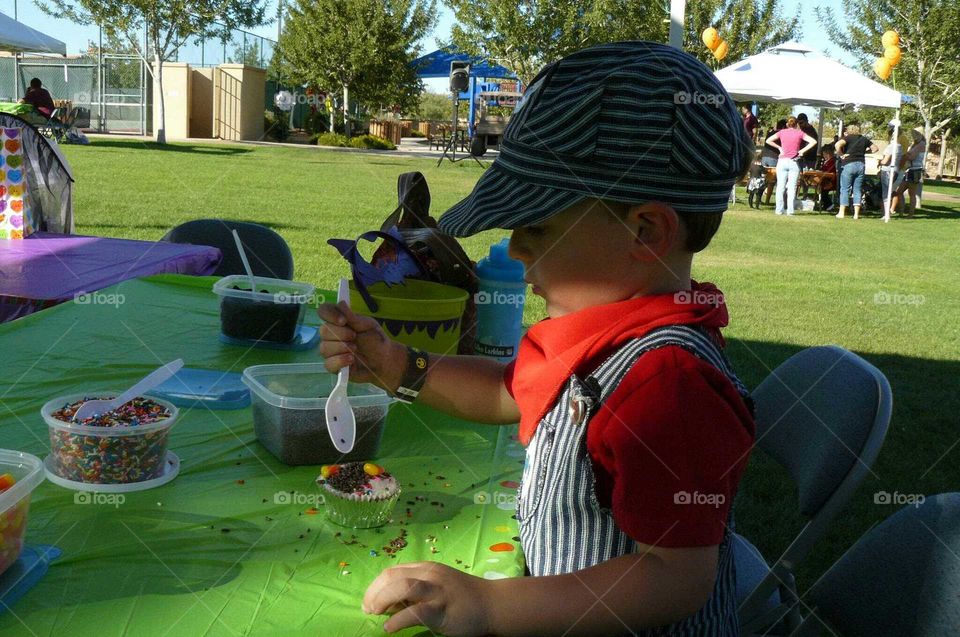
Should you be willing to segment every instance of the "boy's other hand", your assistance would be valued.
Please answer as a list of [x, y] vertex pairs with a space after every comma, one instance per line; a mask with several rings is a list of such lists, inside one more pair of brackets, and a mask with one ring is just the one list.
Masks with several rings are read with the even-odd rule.
[[320, 353], [324, 358], [325, 368], [332, 373], [336, 373], [345, 366], [350, 366], [351, 381], [373, 383], [392, 393], [399, 386], [406, 361], [406, 350], [403, 345], [389, 339], [375, 319], [355, 313], [343, 303], [337, 304], [323, 304], [318, 307], [318, 314], [324, 322], [320, 330], [321, 338]]
[[363, 612], [370, 614], [392, 614], [383, 627], [390, 633], [412, 626], [425, 626], [431, 631], [452, 637], [469, 637], [488, 634], [487, 620], [490, 615], [488, 610], [487, 581], [436, 562], [418, 562], [395, 566], [384, 570], [367, 589], [362, 604]]

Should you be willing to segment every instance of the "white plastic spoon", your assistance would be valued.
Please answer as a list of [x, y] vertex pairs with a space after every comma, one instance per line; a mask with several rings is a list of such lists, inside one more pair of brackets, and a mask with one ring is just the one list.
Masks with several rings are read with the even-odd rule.
[[149, 374], [129, 389], [112, 400], [93, 400], [87, 401], [74, 413], [73, 421], [81, 421], [87, 418], [107, 413], [112, 411], [161, 384], [171, 377], [184, 366], [183, 359], [179, 359], [162, 366]]
[[256, 292], [256, 285], [254, 276], [240, 238], [236, 229], [232, 229], [232, 234], [234, 239], [243, 265], [247, 274], [250, 279], [251, 289], [252, 294]]
[[[345, 366], [339, 370], [337, 381], [335, 386], [327, 399], [325, 407], [325, 416], [329, 435], [336, 449], [342, 453], [348, 453], [353, 449], [355, 442], [356, 427], [355, 416], [348, 399], [349, 366]], [[347, 279], [341, 279], [339, 284], [337, 300], [346, 302], [349, 308], [350, 301], [349, 290], [349, 283]]]

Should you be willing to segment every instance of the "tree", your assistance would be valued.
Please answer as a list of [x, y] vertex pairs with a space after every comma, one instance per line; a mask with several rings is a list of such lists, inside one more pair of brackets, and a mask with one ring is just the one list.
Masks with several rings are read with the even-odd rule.
[[[585, 47], [612, 41], [638, 39], [665, 42], [668, 36], [667, 3], [658, 0], [443, 0], [455, 13], [456, 23], [452, 31], [452, 43], [459, 49], [473, 56], [486, 58], [511, 70], [526, 84], [547, 64]], [[761, 51], [798, 35], [798, 16], [788, 20], [780, 17], [780, 0], [701, 0], [686, 4], [684, 49], [708, 64], [714, 57], [700, 42], [700, 32], [709, 25], [718, 28], [730, 45], [729, 62]]]
[[355, 102], [369, 104], [398, 104], [402, 107], [415, 106], [422, 85], [411, 63], [419, 53], [415, 43], [425, 37], [437, 20], [436, 0], [302, 0], [298, 0], [290, 8], [278, 46], [278, 54], [287, 70], [284, 75], [299, 83], [343, 95], [342, 109], [345, 132], [349, 136], [349, 107], [351, 93]]
[[[170, 60], [179, 48], [190, 38], [209, 37], [229, 38], [230, 30], [241, 27], [254, 27], [265, 23], [265, 0], [34, 0], [40, 9], [49, 15], [64, 17], [80, 24], [99, 24], [108, 36], [124, 40], [147, 64], [148, 70], [158, 83], [160, 124], [157, 131], [157, 143], [166, 143], [163, 80], [163, 63]], [[142, 40], [144, 29], [147, 35], [146, 51]], [[152, 58], [153, 66], [148, 62]]]
[[[129, 44], [114, 36], [107, 35], [99, 44], [89, 40], [87, 49], [83, 54], [91, 58], [98, 59], [101, 55], [126, 56], [122, 59], [114, 58], [105, 67], [102, 82], [106, 90], [129, 89], [140, 87], [141, 79], [141, 62], [137, 51], [131, 48]], [[95, 88], [91, 86], [91, 94]], [[136, 56], [138, 59], [130, 59]]]
[[243, 45], [235, 47], [233, 55], [228, 57], [228, 62], [238, 64], [259, 68], [264, 68], [261, 59], [260, 45], [258, 40], [254, 40], [250, 46], [244, 47]]
[[606, 42], [630, 39], [643, 39], [665, 41], [667, 37], [666, 11], [662, 0], [443, 0], [453, 11], [456, 19], [451, 38], [454, 46], [468, 55], [485, 58], [510, 70], [527, 86], [543, 66], [582, 48]]
[[913, 98], [904, 108], [903, 120], [909, 120], [913, 111], [923, 123], [927, 140], [957, 117], [957, 102], [960, 97], [960, 49], [956, 44], [960, 29], [960, 4], [953, 0], [842, 0], [845, 26], [841, 26], [832, 8], [817, 8], [817, 15], [828, 35], [837, 46], [855, 56], [864, 72], [872, 75], [873, 61], [884, 52], [881, 40], [883, 32], [893, 29], [899, 33], [903, 58], [893, 73], [897, 89]]
[[[781, 15], [780, 0], [701, 0], [688, 4], [685, 22], [684, 45], [685, 49], [712, 68], [719, 68], [756, 54], [789, 40], [800, 38], [799, 13], [790, 19]], [[719, 63], [701, 41], [701, 34], [707, 27], [714, 27], [728, 44], [728, 54]]]

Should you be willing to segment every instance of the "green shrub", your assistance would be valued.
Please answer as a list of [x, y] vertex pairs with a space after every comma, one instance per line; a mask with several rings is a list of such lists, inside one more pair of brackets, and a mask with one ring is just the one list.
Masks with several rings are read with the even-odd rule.
[[409, 131], [409, 136], [412, 137], [417, 137], [422, 138], [427, 136], [423, 133], [417, 128], [411, 128]]
[[349, 146], [354, 148], [367, 149], [390, 150], [395, 150], [396, 146], [388, 140], [371, 135], [363, 135], [354, 137], [349, 140]]
[[322, 146], [344, 147], [347, 146], [347, 138], [343, 135], [336, 133], [324, 132], [317, 136], [316, 144]]
[[285, 112], [280, 111], [276, 112], [268, 110], [264, 112], [264, 130], [266, 135], [276, 141], [282, 142], [289, 138], [290, 134], [289, 115]]

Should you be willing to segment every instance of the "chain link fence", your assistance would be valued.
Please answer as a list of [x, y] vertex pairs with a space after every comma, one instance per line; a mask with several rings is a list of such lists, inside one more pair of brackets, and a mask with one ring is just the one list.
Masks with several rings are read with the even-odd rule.
[[[0, 58], [0, 101], [15, 101], [23, 96], [32, 78], [39, 78], [55, 100], [67, 100], [80, 109], [78, 127], [99, 132], [120, 132], [150, 134], [152, 127], [153, 79], [145, 62], [129, 49], [112, 45], [99, 27], [78, 27], [85, 34], [89, 44], [85, 52], [68, 53], [68, 57], [20, 55]], [[276, 41], [241, 30], [232, 30], [228, 39], [212, 38], [192, 39], [180, 47], [170, 61], [186, 63], [196, 67], [209, 67], [227, 63], [244, 64], [259, 68], [268, 68], [276, 46]], [[145, 43], [145, 33], [138, 42]], [[33, 26], [43, 29], [43, 23]]]

